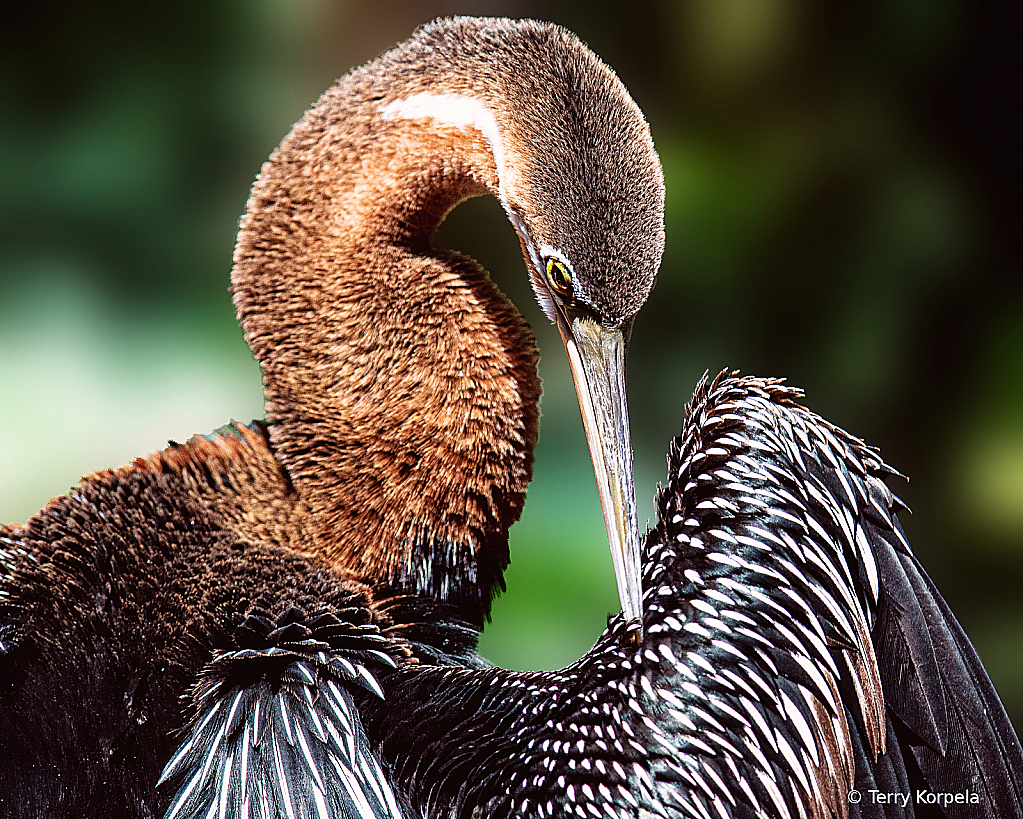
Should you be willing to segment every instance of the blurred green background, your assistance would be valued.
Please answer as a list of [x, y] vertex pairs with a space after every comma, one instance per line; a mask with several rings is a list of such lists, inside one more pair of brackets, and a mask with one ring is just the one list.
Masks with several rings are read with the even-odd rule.
[[[331, 2], [327, 0], [236, 0], [208, 3], [107, 5], [45, 1], [6, 9], [0, 41], [0, 521], [20, 522], [86, 474], [262, 411], [258, 372], [235, 324], [227, 287], [235, 226], [258, 166], [299, 116], [338, 75], [378, 53], [438, 14], [477, 13], [550, 18], [574, 30], [618, 72], [647, 114], [667, 174], [669, 243], [657, 287], [636, 326], [629, 367], [641, 516], [653, 515], [651, 498], [688, 396], [700, 374], [727, 366], [787, 379], [806, 390], [808, 406], [874, 444], [913, 482], [895, 487], [915, 512], [904, 521], [916, 551], [971, 635], [1018, 726], [1023, 724], [1023, 298], [1019, 241], [1019, 67], [1011, 24], [995, 8], [956, 0], [899, 0], [859, 4], [781, 0], [653, 2]], [[600, 631], [617, 601], [592, 475], [560, 342], [532, 301], [515, 237], [494, 201], [476, 200], [459, 208], [441, 230], [440, 241], [477, 256], [525, 313], [538, 337], [545, 391], [535, 477], [522, 521], [513, 528], [509, 591], [497, 602], [482, 650], [499, 664], [517, 668], [555, 667], [579, 657]]]

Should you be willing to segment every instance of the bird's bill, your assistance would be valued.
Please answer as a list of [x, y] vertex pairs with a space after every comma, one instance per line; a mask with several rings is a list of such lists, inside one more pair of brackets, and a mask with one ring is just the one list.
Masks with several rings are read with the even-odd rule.
[[607, 532], [622, 607], [630, 629], [642, 630], [641, 605], [642, 596], [640, 550], [633, 470], [633, 458], [625, 386], [626, 337], [622, 330], [605, 327], [587, 317], [567, 318], [558, 312], [558, 324], [567, 352], [593, 465]]

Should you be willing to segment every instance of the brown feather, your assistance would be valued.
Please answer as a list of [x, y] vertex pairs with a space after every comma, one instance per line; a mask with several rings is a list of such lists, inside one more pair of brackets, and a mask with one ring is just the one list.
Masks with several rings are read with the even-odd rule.
[[[521, 513], [537, 434], [539, 387], [535, 347], [525, 322], [474, 261], [429, 247], [429, 236], [446, 212], [460, 201], [484, 190], [467, 169], [493, 168], [493, 159], [478, 138], [460, 141], [410, 122], [374, 129], [359, 120], [377, 117], [376, 110], [364, 112], [334, 89], [311, 111], [266, 165], [254, 189], [235, 253], [234, 292], [247, 340], [262, 367], [271, 437], [277, 454], [316, 521], [318, 538], [309, 546], [352, 573], [417, 591], [440, 592], [441, 577], [423, 577], [431, 557], [413, 552], [449, 544], [460, 550], [451, 579], [467, 586], [453, 595], [473, 597], [478, 583], [488, 610], [490, 591], [507, 565], [507, 529]], [[488, 559], [475, 577], [478, 552]]]

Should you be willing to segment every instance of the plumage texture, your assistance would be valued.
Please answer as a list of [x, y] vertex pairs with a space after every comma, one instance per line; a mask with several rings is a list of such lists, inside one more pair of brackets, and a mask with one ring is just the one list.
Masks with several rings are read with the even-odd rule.
[[352, 690], [364, 689], [376, 697], [383, 697], [374, 669], [396, 666], [384, 651], [385, 639], [373, 625], [354, 626], [359, 612], [341, 612], [343, 619], [327, 611], [307, 618], [302, 611], [292, 607], [273, 622], [263, 613], [251, 613], [236, 633], [240, 649], [220, 653], [207, 667], [193, 695], [195, 713], [182, 744], [163, 771], [160, 783], [178, 784], [165, 819], [202, 819], [213, 808], [218, 816], [262, 817], [287, 816], [299, 819], [318, 819], [391, 817], [401, 819], [402, 814], [364, 734]]
[[0, 529], [0, 798], [5, 815], [100, 816], [392, 816], [824, 817], [914, 815], [915, 807], [847, 800], [848, 789], [967, 791], [977, 799], [951, 817], [1020, 815], [1021, 748], [976, 655], [907, 546], [881, 460], [862, 443], [796, 405], [796, 393], [775, 382], [725, 377], [700, 387], [672, 457], [658, 523], [644, 549], [645, 641], [636, 649], [618, 617], [588, 655], [564, 671], [528, 674], [489, 668], [474, 655], [475, 641], [507, 563], [507, 529], [521, 511], [535, 443], [539, 389], [533, 345], [524, 323], [475, 262], [429, 246], [429, 235], [448, 209], [466, 197], [490, 191], [500, 199], [520, 237], [541, 306], [554, 317], [540, 258], [553, 253], [571, 268], [572, 316], [624, 330], [652, 287], [663, 244], [663, 180], [645, 121], [613, 73], [569, 33], [549, 24], [457, 18], [424, 26], [411, 40], [345, 77], [311, 109], [262, 170], [242, 223], [233, 274], [236, 307], [264, 377], [270, 427], [237, 427], [90, 478], [22, 526]]
[[[659, 523], [648, 537], [644, 551], [645, 641], [637, 651], [628, 645], [618, 617], [586, 657], [561, 672], [540, 673], [404, 668], [384, 678], [390, 709], [377, 711], [366, 723], [393, 770], [397, 787], [431, 816], [522, 815], [741, 817], [1019, 816], [1023, 763], [1019, 743], [973, 649], [910, 550], [896, 514], [901, 505], [882, 480], [893, 472], [863, 443], [794, 403], [799, 394], [779, 382], [722, 375], [711, 384], [701, 383], [669, 459], [669, 481], [659, 498]], [[970, 801], [934, 815], [932, 805], [871, 802], [870, 788], [890, 793], [963, 793]], [[846, 795], [855, 787], [865, 798], [851, 805]]]

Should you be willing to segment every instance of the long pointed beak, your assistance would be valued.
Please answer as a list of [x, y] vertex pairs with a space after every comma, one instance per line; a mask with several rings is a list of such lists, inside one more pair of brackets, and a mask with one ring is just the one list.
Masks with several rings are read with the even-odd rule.
[[622, 330], [606, 328], [586, 317], [566, 318], [558, 310], [558, 325], [567, 351], [599, 493], [621, 602], [629, 628], [642, 640], [640, 543], [636, 507], [631, 440], [625, 388], [625, 364], [626, 338]]

